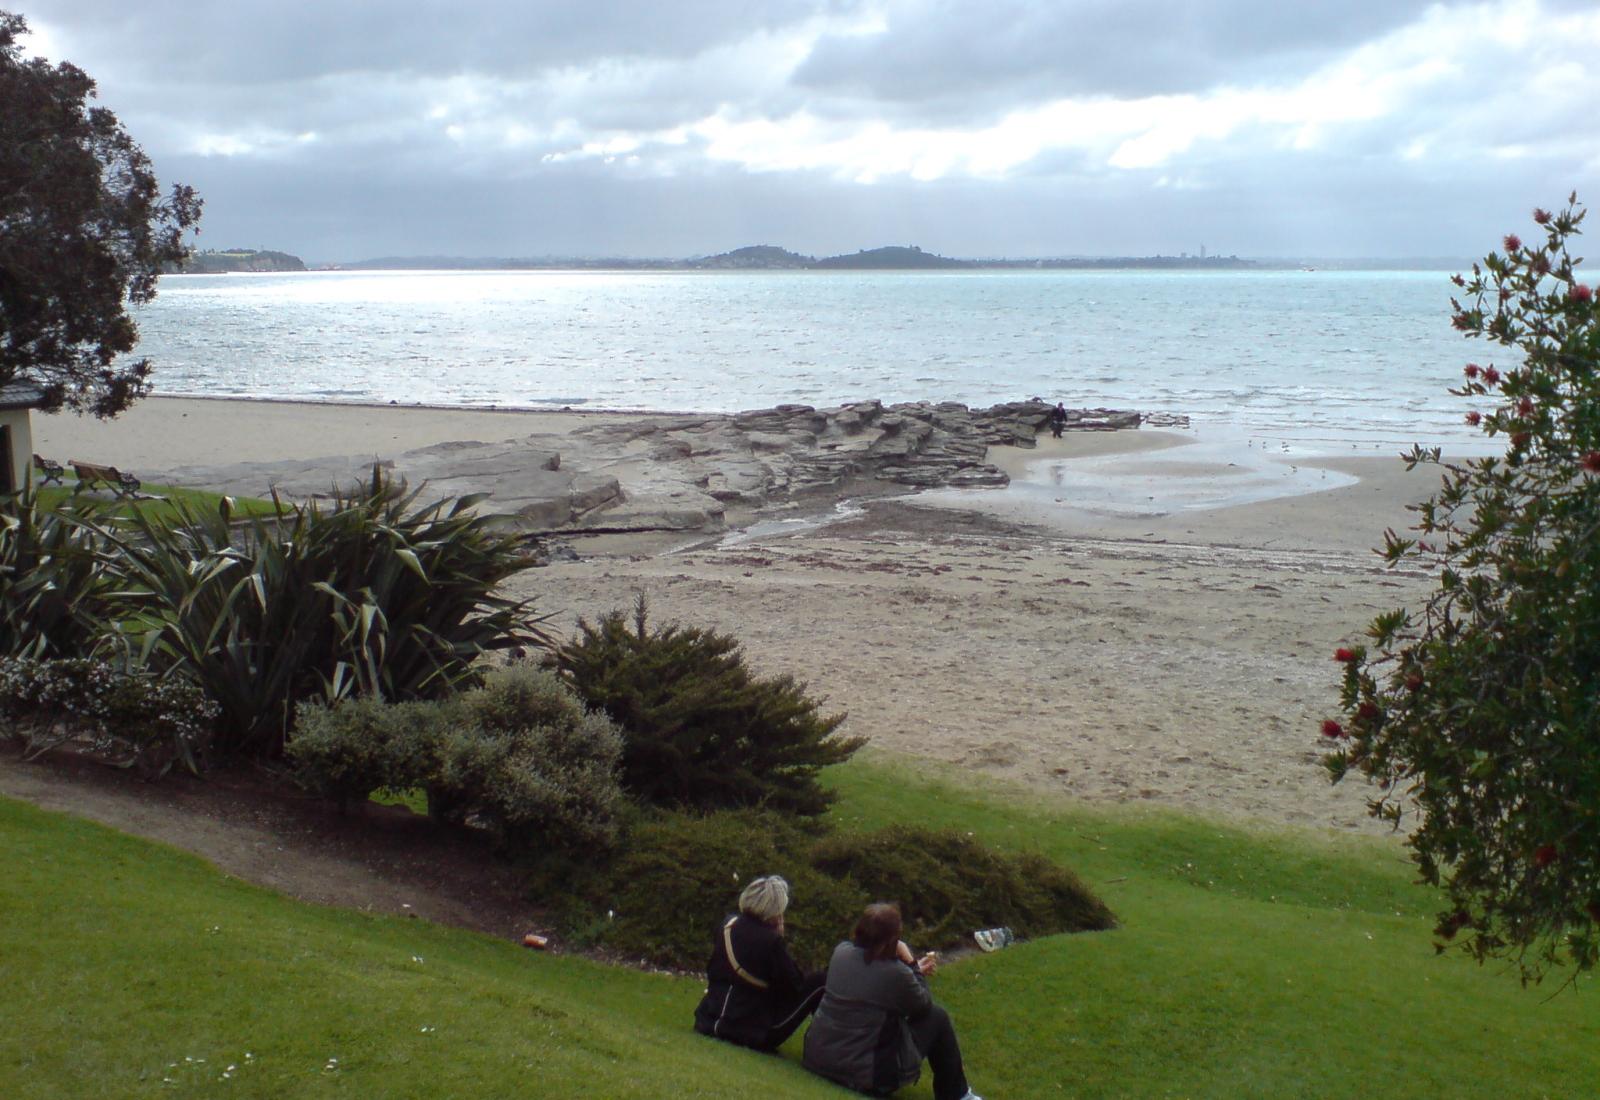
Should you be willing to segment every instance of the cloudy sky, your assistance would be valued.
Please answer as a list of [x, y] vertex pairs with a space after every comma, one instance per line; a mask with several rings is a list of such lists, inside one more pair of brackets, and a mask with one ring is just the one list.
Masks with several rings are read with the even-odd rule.
[[283, 248], [316, 262], [389, 255], [532, 256], [689, 256], [765, 242], [819, 255], [895, 242], [959, 256], [1116, 255], [1208, 251], [1253, 256], [1467, 256], [1483, 254], [1538, 205], [1600, 195], [1600, 3], [1595, 0], [1054, 0], [0, 0], [31, 22], [30, 52], [81, 65], [167, 178], [194, 184], [207, 200], [202, 246]]

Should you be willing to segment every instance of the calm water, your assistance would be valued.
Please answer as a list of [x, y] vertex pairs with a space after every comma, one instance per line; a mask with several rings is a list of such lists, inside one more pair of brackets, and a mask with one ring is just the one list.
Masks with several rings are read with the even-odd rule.
[[157, 300], [141, 312], [142, 354], [153, 356], [160, 392], [331, 400], [730, 411], [797, 402], [822, 406], [863, 398], [953, 400], [979, 406], [1036, 395], [1076, 405], [1190, 413], [1199, 429], [1316, 443], [1381, 445], [1474, 440], [1461, 424], [1465, 403], [1446, 394], [1467, 358], [1492, 359], [1480, 342], [1465, 343], [1449, 326], [1449, 273], [1439, 272], [1010, 272], [810, 273], [385, 272], [166, 277]]

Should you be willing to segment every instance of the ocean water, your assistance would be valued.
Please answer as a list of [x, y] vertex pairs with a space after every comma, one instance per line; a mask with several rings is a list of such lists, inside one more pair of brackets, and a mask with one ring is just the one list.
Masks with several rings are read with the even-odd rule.
[[1468, 359], [1491, 361], [1490, 349], [1451, 330], [1448, 272], [1271, 271], [1267, 272], [1021, 271], [920, 273], [382, 272], [164, 277], [156, 301], [140, 310], [141, 353], [153, 357], [158, 393], [452, 405], [734, 411], [790, 402], [824, 406], [855, 400], [953, 400], [977, 406], [1036, 396], [1077, 405], [1185, 413], [1210, 437], [1305, 449], [1390, 449], [1418, 442], [1463, 445], [1479, 438], [1462, 424], [1467, 403], [1446, 393]]

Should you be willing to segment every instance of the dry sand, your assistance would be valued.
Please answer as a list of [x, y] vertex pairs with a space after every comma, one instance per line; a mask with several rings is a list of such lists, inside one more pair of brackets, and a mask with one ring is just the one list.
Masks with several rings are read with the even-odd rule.
[[[1330, 657], [1380, 610], [1415, 602], [1428, 578], [1387, 572], [1372, 550], [1385, 527], [1407, 525], [1406, 504], [1427, 495], [1436, 481], [1427, 473], [1406, 474], [1397, 458], [1297, 459], [1298, 470], [1254, 454], [1233, 465], [1178, 433], [1128, 432], [1042, 440], [1039, 449], [990, 451], [1014, 476], [1014, 487], [868, 501], [850, 517], [821, 526], [798, 523], [667, 553], [645, 553], [645, 542], [612, 540], [574, 543], [581, 559], [527, 572], [514, 583], [564, 626], [648, 595], [655, 619], [715, 627], [740, 637], [759, 671], [794, 674], [850, 716], [844, 730], [870, 737], [873, 751], [938, 762], [1088, 799], [1145, 802], [1317, 827], [1372, 829], [1358, 781], [1331, 788], [1319, 766], [1318, 722], [1335, 708], [1339, 670]], [[42, 418], [35, 435], [42, 453], [148, 469], [189, 463], [397, 451], [453, 439], [500, 440], [621, 414], [491, 412], [162, 399], [144, 402], [118, 423]], [[1227, 507], [1185, 508], [1185, 502], [1255, 496], [1280, 475], [1285, 489], [1334, 488]], [[1074, 485], [1121, 485], [1115, 505], [1088, 511]]]

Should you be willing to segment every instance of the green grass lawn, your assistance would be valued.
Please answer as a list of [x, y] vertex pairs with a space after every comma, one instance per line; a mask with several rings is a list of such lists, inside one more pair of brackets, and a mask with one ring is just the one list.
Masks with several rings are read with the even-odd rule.
[[[960, 826], [995, 844], [1039, 848], [1075, 866], [1120, 915], [1117, 932], [1051, 938], [949, 965], [935, 980], [936, 994], [954, 1013], [975, 1086], [990, 1100], [1061, 1096], [1368, 1097], [1589, 1097], [1600, 1080], [1600, 1011], [1591, 979], [1552, 998], [1554, 984], [1524, 990], [1510, 973], [1431, 951], [1431, 897], [1414, 886], [1395, 843], [1245, 829], [1177, 814], [1120, 812], [916, 777], [878, 761], [839, 768], [840, 821], [872, 826], [905, 819]], [[229, 878], [187, 854], [0, 799], [0, 835], [7, 873], [0, 881], [0, 982], [8, 1009], [0, 1037], [0, 1096], [13, 1097], [257, 1096], [262, 1097], [848, 1097], [800, 1070], [794, 1043], [781, 1059], [752, 1054], [694, 1036], [687, 1023], [701, 984], [554, 956], [439, 926], [300, 904]], [[930, 1097], [926, 1081], [903, 1096]]]
[[[196, 507], [214, 510], [222, 499], [222, 494], [209, 491], [152, 484], [142, 485], [139, 499], [134, 500], [113, 497], [109, 490], [97, 489], [90, 493], [74, 494], [76, 482], [68, 478], [66, 484], [41, 487], [38, 491], [41, 508], [58, 508], [74, 500], [95, 502], [109, 516], [126, 516], [137, 512], [159, 521], [169, 521], [177, 517], [173, 502], [184, 502]], [[270, 500], [250, 497], [236, 496], [232, 498], [235, 517], [274, 515], [278, 507]]]

